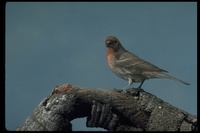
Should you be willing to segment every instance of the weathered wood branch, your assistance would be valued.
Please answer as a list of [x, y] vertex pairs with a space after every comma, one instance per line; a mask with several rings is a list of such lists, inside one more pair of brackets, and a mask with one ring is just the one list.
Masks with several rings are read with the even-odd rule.
[[165, 102], [153, 95], [147, 92], [136, 89], [129, 89], [127, 94], [125, 95], [115, 90], [109, 90], [97, 89], [83, 88], [75, 86], [68, 84], [64, 84], [64, 85], [54, 88], [52, 94], [43, 100], [35, 110], [31, 116], [22, 125], [15, 130], [20, 131], [72, 131], [72, 124], [69, 122], [75, 119], [81, 117], [87, 117], [86, 127], [100, 127], [105, 129], [109, 131], [197, 131], [197, 120], [196, 116], [192, 115], [169, 104]]

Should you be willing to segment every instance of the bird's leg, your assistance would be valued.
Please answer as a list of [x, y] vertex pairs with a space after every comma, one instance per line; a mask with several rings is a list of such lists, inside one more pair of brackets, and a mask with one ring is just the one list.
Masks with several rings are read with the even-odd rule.
[[128, 88], [133, 82], [133, 80], [129, 78], [128, 79], [128, 85], [126, 86], [122, 89], [115, 89], [116, 91], [121, 92], [124, 94], [126, 93]]
[[145, 80], [143, 80], [139, 86], [138, 89], [143, 89], [141, 87], [143, 84]]
[[140, 92], [144, 92], [144, 91], [141, 87], [145, 80], [143, 80], [139, 86], [138, 88], [133, 88], [135, 89], [128, 90], [128, 94], [129, 93], [135, 96], [139, 96]]
[[126, 93], [128, 88], [133, 82], [134, 81], [130, 78], [128, 78], [128, 85], [122, 89], [122, 93]]

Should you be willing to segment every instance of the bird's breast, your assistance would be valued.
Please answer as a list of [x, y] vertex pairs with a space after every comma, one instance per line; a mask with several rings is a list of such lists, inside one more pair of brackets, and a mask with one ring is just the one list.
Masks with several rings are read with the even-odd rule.
[[107, 61], [110, 68], [113, 68], [113, 64], [114, 52], [113, 50], [107, 49]]

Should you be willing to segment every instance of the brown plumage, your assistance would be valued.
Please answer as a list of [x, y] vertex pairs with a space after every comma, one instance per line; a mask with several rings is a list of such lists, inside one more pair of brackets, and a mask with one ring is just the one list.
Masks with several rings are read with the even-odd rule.
[[177, 81], [187, 85], [191, 85], [181, 80], [168, 75], [164, 72], [168, 72], [165, 70], [161, 69], [158, 67], [140, 58], [132, 53], [128, 51], [122, 46], [120, 42], [117, 38], [113, 36], [108, 36], [110, 37], [107, 37], [105, 42], [106, 46], [107, 58], [108, 64], [111, 70], [118, 76], [123, 79], [128, 80], [128, 85], [122, 89], [124, 93], [133, 82], [141, 82], [140, 86], [137, 88], [141, 88], [141, 87], [143, 83], [146, 79], [159, 78], [165, 78]]

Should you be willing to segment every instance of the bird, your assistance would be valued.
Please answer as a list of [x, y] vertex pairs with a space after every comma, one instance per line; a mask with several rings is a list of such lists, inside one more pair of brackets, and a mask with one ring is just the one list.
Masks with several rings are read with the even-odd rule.
[[119, 77], [123, 79], [128, 81], [128, 85], [124, 87], [121, 91], [124, 93], [126, 93], [129, 86], [131, 86], [134, 82], [136, 83], [140, 83], [139, 87], [138, 87], [140, 90], [145, 80], [149, 79], [158, 78], [166, 78], [172, 80], [176, 80], [174, 81], [180, 82], [186, 85], [190, 85], [190, 84], [177, 78], [171, 76], [166, 74], [168, 71], [161, 69], [158, 67], [142, 59], [141, 58], [125, 49], [120, 42], [117, 37], [113, 36], [109, 36], [105, 38], [106, 52], [107, 62], [109, 67], [112, 71], [114, 73]]

